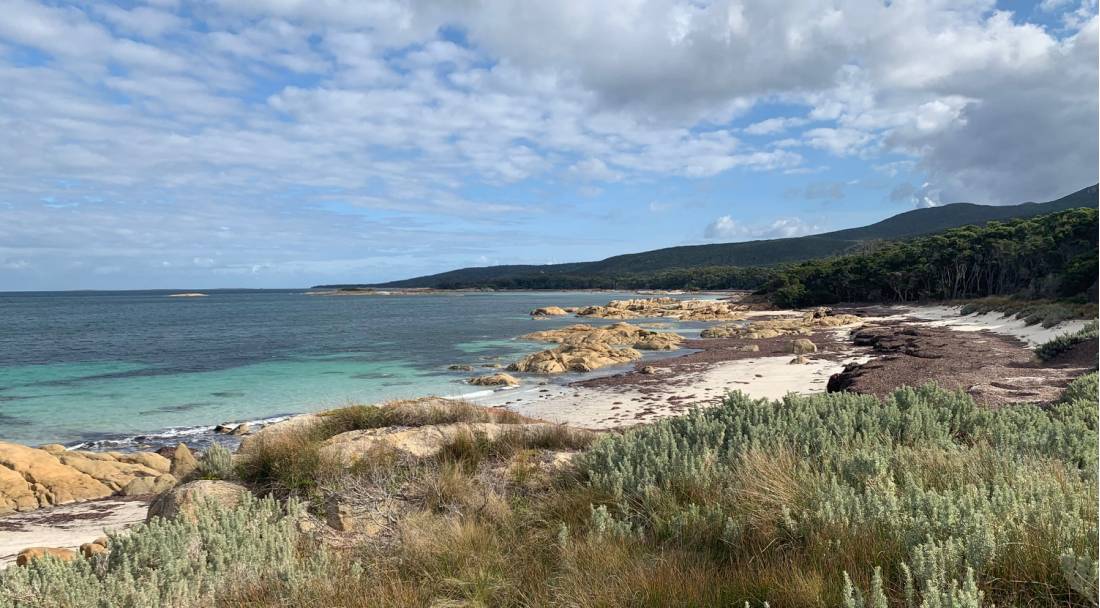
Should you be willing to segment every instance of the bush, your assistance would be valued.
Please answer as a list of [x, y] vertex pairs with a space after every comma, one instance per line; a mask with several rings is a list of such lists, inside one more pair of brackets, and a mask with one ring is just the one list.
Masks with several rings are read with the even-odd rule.
[[1048, 361], [1069, 350], [1078, 344], [1090, 340], [1095, 340], [1098, 336], [1098, 325], [1096, 321], [1092, 321], [1080, 330], [1076, 332], [1060, 335], [1047, 342], [1040, 345], [1036, 348], [1036, 354], [1041, 360]]
[[200, 478], [205, 479], [232, 479], [234, 475], [232, 458], [232, 454], [223, 446], [219, 444], [212, 444], [205, 452], [202, 456], [199, 461], [197, 470]]
[[300, 554], [300, 539], [292, 517], [298, 509], [292, 502], [284, 512], [274, 500], [248, 498], [235, 510], [226, 510], [212, 503], [199, 508], [196, 521], [156, 519], [124, 533], [111, 535], [109, 554], [91, 559], [79, 559], [66, 563], [48, 557], [36, 560], [26, 567], [13, 567], [0, 571], [0, 608], [72, 608], [90, 606], [138, 606], [146, 608], [213, 605], [217, 596], [230, 588], [245, 587], [268, 579], [283, 581], [289, 588], [297, 587], [312, 579], [324, 578], [332, 563], [327, 552], [319, 547]]
[[[756, 401], [735, 393], [720, 407], [695, 412], [600, 441], [579, 460], [591, 485], [614, 496], [611, 514], [659, 542], [690, 546], [720, 559], [744, 564], [774, 559], [834, 582], [826, 603], [860, 606], [877, 595], [906, 589], [929, 604], [955, 597], [949, 605], [976, 605], [981, 594], [1000, 605], [1059, 598], [1059, 602], [1081, 601], [1081, 592], [1062, 565], [1068, 555], [1097, 560], [1097, 404], [1079, 387], [1048, 411], [1029, 405], [991, 411], [977, 406], [968, 396], [928, 387], [898, 390], [882, 403], [874, 397], [840, 393], [805, 397], [790, 395], [780, 402]], [[845, 572], [852, 575], [846, 593], [840, 577]]]

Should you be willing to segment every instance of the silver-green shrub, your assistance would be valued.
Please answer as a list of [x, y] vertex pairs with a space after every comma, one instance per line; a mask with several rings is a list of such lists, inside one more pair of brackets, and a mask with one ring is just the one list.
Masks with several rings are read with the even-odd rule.
[[[1083, 590], [1079, 573], [1097, 560], [1097, 400], [1086, 378], [1050, 407], [1025, 405], [995, 409], [979, 407], [966, 395], [929, 386], [899, 389], [884, 400], [847, 393], [787, 397], [780, 401], [754, 400], [735, 392], [719, 407], [701, 410], [600, 441], [578, 460], [592, 486], [616, 497], [616, 521], [629, 521], [655, 537], [712, 547], [725, 543], [732, 559], [737, 559], [740, 539], [760, 528], [761, 508], [746, 503], [760, 500], [758, 491], [744, 492], [745, 484], [770, 473], [759, 470], [759, 455], [793, 454], [783, 509], [765, 505], [776, 522], [771, 529], [777, 543], [847, 550], [872, 541], [891, 561], [870, 565], [884, 568], [864, 595], [853, 585], [847, 597], [852, 605], [877, 605], [883, 576], [893, 589], [908, 587], [913, 606], [978, 606], [983, 600], [978, 586], [1017, 571], [1054, 580], [1039, 580], [1046, 592], [1062, 597], [1095, 597], [1095, 583]], [[710, 496], [706, 504], [696, 504], [687, 496]]]
[[285, 511], [273, 500], [247, 497], [237, 509], [227, 510], [213, 503], [200, 507], [195, 521], [155, 519], [125, 532], [111, 535], [108, 555], [65, 563], [52, 558], [41, 558], [24, 567], [12, 567], [0, 572], [0, 608], [47, 608], [112, 607], [158, 608], [214, 605], [216, 594], [229, 588], [241, 588], [275, 579], [290, 589], [323, 575], [332, 564], [327, 552], [318, 548], [301, 553], [294, 518], [300, 508], [291, 502]]
[[234, 473], [233, 468], [232, 455], [228, 449], [221, 445], [215, 443], [208, 448], [199, 460], [198, 469], [199, 476], [204, 479], [232, 479]]

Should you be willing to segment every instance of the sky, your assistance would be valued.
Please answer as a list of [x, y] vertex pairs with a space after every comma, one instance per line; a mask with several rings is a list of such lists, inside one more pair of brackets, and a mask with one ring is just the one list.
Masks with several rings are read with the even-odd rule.
[[467, 266], [582, 261], [668, 246], [796, 236], [862, 225], [915, 208], [961, 201], [994, 204], [1050, 200], [1098, 182], [1098, 25], [1096, 1], [871, 0], [560, 0], [546, 3], [521, 0], [230, 0], [67, 3], [0, 0], [0, 281], [1, 290], [275, 287], [390, 280]]

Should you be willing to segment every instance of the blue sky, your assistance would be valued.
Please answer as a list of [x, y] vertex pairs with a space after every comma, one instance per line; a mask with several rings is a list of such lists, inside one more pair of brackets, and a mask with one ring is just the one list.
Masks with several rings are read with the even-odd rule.
[[916, 207], [963, 201], [1002, 204], [1051, 199], [1097, 182], [1097, 37], [1096, 0], [1047, 0], [1043, 2], [804, 0], [786, 2], [645, 0], [516, 2], [234, 0], [66, 3], [5, 0], [0, 45], [0, 290], [303, 286], [317, 283], [382, 281], [472, 265], [577, 261], [674, 245], [805, 235], [869, 223]]

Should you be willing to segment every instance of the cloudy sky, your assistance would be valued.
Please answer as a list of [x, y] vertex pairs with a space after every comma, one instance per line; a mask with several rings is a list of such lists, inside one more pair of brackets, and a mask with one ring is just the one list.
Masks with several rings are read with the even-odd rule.
[[230, 0], [68, 3], [0, 0], [0, 290], [159, 287], [287, 286], [391, 279], [473, 265], [577, 261], [673, 245], [802, 235], [869, 223], [912, 208], [961, 201], [1003, 204], [1055, 198], [1097, 181], [1098, 28], [1096, 0], [1046, 0], [1036, 3], [971, 0], [742, 0], [559, 0], [554, 2], [450, 0]]

